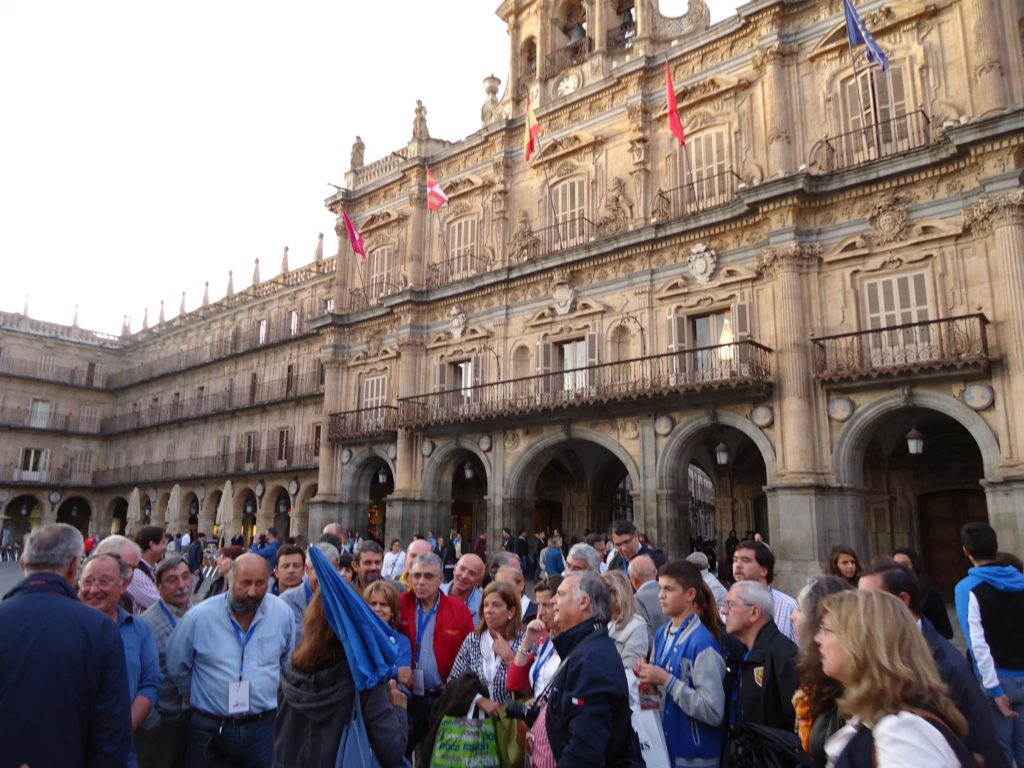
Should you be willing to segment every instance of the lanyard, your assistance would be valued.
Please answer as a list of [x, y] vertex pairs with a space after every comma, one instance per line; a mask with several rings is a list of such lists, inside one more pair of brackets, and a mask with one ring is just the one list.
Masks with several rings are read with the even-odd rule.
[[237, 639], [241, 647], [241, 656], [239, 680], [243, 679], [242, 675], [244, 668], [245, 649], [253, 634], [258, 622], [253, 623], [243, 637], [240, 627], [231, 618], [231, 623]]
[[177, 624], [177, 621], [172, 614], [161, 599], [158, 603], [160, 608], [170, 623], [173, 631]]
[[415, 661], [418, 667], [420, 655], [422, 648], [422, 642], [425, 631], [438, 609], [441, 599], [439, 594], [437, 600], [432, 608], [428, 611], [424, 611], [421, 605], [417, 602], [417, 636]]
[[682, 637], [691, 623], [697, 618], [697, 614], [693, 614], [681, 625], [678, 631], [674, 635], [671, 644], [665, 645], [669, 633], [667, 629], [662, 644], [662, 651], [657, 654], [658, 665], [664, 669], [669, 670], [668, 665], [673, 654]]
[[540, 673], [542, 669], [554, 652], [554, 647], [550, 635], [545, 640], [540, 649], [535, 660], [532, 672], [532, 688], [536, 693]]

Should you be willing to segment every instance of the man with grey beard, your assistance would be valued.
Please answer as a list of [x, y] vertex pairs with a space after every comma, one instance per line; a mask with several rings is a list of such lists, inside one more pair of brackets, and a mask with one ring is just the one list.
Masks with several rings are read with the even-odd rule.
[[140, 618], [151, 627], [156, 642], [161, 672], [164, 680], [156, 705], [135, 735], [135, 740], [140, 768], [178, 768], [184, 765], [188, 717], [188, 711], [180, 693], [167, 673], [166, 653], [168, 640], [179, 622], [190, 607], [193, 587], [193, 579], [189, 564], [180, 556], [170, 555], [158, 563], [155, 570], [155, 583], [159, 593], [159, 600], [145, 611]]
[[277, 596], [267, 594], [270, 572], [267, 560], [250, 552], [235, 559], [228, 574], [228, 590], [188, 610], [167, 642], [167, 672], [182, 694], [188, 696], [192, 706], [187, 738], [186, 765], [236, 766], [240, 768], [272, 768], [274, 761], [274, 722], [281, 665], [290, 657], [294, 646], [294, 621], [291, 610]]

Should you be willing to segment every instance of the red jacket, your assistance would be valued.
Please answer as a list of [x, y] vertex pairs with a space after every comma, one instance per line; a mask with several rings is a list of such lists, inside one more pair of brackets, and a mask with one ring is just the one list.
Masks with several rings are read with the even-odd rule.
[[[440, 593], [440, 602], [434, 619], [435, 623], [433, 641], [434, 655], [441, 678], [446, 682], [456, 657], [466, 636], [473, 632], [474, 627], [472, 616], [465, 603]], [[413, 658], [416, 658], [416, 596], [411, 590], [400, 594], [401, 610], [399, 630], [409, 637], [412, 647]]]

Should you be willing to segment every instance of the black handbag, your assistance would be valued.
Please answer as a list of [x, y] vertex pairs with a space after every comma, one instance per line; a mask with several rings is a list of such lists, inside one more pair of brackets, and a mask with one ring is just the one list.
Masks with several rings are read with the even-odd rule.
[[799, 737], [791, 731], [754, 724], [746, 724], [735, 727], [730, 733], [728, 746], [731, 768], [813, 768], [813, 763], [809, 755], [803, 750]]

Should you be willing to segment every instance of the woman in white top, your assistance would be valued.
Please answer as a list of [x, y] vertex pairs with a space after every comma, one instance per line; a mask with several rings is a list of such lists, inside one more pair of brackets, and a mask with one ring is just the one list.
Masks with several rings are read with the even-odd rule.
[[625, 573], [619, 570], [605, 572], [602, 577], [610, 588], [612, 600], [611, 620], [608, 625], [608, 634], [615, 642], [627, 672], [632, 672], [636, 661], [640, 659], [647, 659], [649, 651], [649, 635], [646, 622], [636, 613], [633, 589]]
[[848, 591], [828, 596], [821, 604], [822, 617], [815, 640], [822, 658], [822, 672], [844, 684], [844, 693], [837, 703], [849, 723], [830, 737], [825, 746], [829, 766], [840, 768], [901, 768], [916, 765], [932, 768], [956, 768], [973, 763], [960, 738], [966, 733], [966, 722], [949, 697], [947, 687], [941, 682], [931, 652], [909, 611], [898, 598], [886, 593]]
[[396, 580], [404, 573], [406, 558], [405, 553], [401, 547], [401, 543], [399, 539], [394, 539], [391, 543], [390, 549], [384, 556], [381, 571], [381, 577]]

